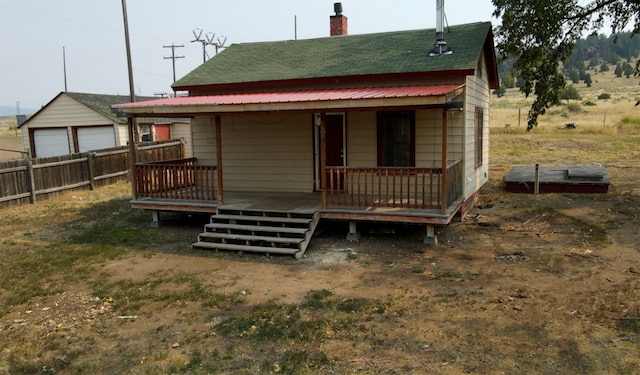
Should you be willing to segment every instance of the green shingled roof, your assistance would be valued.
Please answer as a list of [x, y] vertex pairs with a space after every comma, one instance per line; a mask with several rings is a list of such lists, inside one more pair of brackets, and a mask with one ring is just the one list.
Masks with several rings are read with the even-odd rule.
[[232, 45], [173, 84], [174, 88], [211, 85], [351, 76], [385, 74], [431, 72], [475, 69], [487, 38], [491, 31], [491, 23], [485, 22], [450, 27], [446, 29], [444, 38], [454, 52], [451, 56], [429, 57], [429, 53], [434, 46], [436, 31], [431, 29], [330, 37], [313, 39], [240, 44]]
[[[127, 118], [123, 116], [122, 117], [118, 117], [116, 112], [111, 109], [111, 105], [117, 104], [128, 103], [131, 101], [129, 96], [93, 94], [87, 93], [67, 92], [65, 94], [90, 108], [96, 112], [117, 123], [127, 123]], [[136, 97], [137, 101], [158, 99], [156, 97]]]

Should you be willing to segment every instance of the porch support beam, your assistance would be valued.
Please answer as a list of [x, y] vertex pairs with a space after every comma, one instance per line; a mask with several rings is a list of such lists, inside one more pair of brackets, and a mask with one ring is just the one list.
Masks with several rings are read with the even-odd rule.
[[217, 199], [220, 204], [224, 204], [224, 193], [222, 155], [222, 149], [221, 144], [222, 140], [221, 131], [221, 119], [220, 115], [215, 115], [215, 123], [216, 145], [216, 160], [217, 168], [216, 166], [217, 174], [217, 191], [218, 195]]
[[445, 106], [442, 113], [442, 157], [441, 178], [442, 182], [441, 191], [441, 208], [442, 214], [446, 214], [448, 203], [448, 162], [447, 158], [448, 154], [448, 110]]
[[152, 212], [152, 218], [151, 227], [155, 228], [159, 228], [160, 226], [160, 211], [154, 210]]
[[322, 208], [326, 210], [327, 208], [327, 183], [326, 168], [327, 160], [326, 137], [326, 112], [322, 112], [319, 114], [314, 114], [314, 122], [319, 120], [320, 132], [320, 174], [321, 186], [322, 204]]
[[431, 224], [427, 224], [426, 227], [426, 231], [425, 235], [423, 239], [423, 244], [426, 245], [437, 245], [437, 237], [435, 231], [435, 226]]
[[354, 221], [349, 221], [349, 231], [347, 235], [346, 240], [351, 241], [351, 242], [356, 241], [357, 243], [361, 237], [360, 233], [358, 232], [357, 231], [356, 222]]
[[137, 125], [136, 118], [129, 116], [127, 128], [128, 128], [129, 164], [130, 175], [129, 176], [131, 184], [132, 194], [133, 199], [137, 199], [137, 178], [136, 173], [135, 166], [137, 162], [137, 155], [135, 143], [135, 136], [136, 132], [135, 129]]

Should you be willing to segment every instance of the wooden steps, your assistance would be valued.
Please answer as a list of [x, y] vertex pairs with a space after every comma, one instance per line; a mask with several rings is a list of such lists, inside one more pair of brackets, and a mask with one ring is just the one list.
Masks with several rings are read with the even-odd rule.
[[203, 233], [199, 234], [198, 241], [191, 246], [197, 248], [245, 252], [255, 252], [259, 253], [292, 255], [299, 260], [304, 254], [319, 220], [318, 212], [263, 211], [228, 208], [219, 208], [217, 214], [212, 216], [210, 224], [205, 225]]

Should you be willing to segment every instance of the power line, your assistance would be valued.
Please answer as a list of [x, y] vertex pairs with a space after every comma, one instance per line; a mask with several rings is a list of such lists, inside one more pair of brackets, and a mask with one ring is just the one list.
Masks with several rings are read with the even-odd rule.
[[163, 48], [171, 48], [171, 56], [167, 57], [164, 57], [164, 59], [170, 59], [172, 60], [173, 72], [173, 81], [175, 84], [176, 78], [175, 59], [184, 58], [184, 56], [176, 56], [175, 53], [176, 48], [182, 48], [185, 46], [183, 45], [177, 45], [173, 44], [169, 46], [163, 45]]

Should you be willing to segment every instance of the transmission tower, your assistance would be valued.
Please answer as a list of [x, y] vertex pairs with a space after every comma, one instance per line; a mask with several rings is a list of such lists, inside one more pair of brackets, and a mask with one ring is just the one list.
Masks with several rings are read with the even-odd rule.
[[176, 56], [174, 51], [178, 48], [182, 48], [185, 46], [183, 45], [177, 45], [173, 44], [169, 46], [163, 45], [163, 48], [171, 48], [171, 56], [167, 57], [164, 57], [164, 59], [170, 59], [172, 60], [173, 72], [173, 81], [175, 84], [176, 78], [175, 59], [184, 58], [184, 56]]
[[198, 42], [202, 44], [203, 58], [203, 64], [209, 58], [208, 54], [206, 50], [206, 46], [215, 46], [216, 55], [220, 49], [225, 47], [224, 45], [226, 42], [227, 38], [223, 36], [215, 38], [215, 33], [206, 33], [204, 39], [202, 38], [203, 30], [198, 28], [192, 31], [195, 38], [191, 43]]

